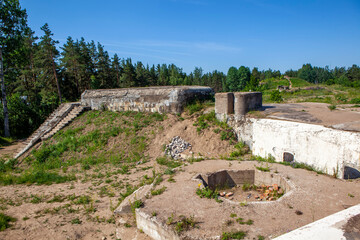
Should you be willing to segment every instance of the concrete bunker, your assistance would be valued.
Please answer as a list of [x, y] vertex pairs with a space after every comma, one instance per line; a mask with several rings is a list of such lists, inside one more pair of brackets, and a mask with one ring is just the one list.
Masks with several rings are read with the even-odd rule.
[[213, 89], [209, 87], [197, 86], [160, 86], [158, 87], [130, 88], [112, 89], [108, 89], [86, 90], [81, 96], [81, 105], [90, 107], [93, 110], [127, 111], [153, 112], [168, 113], [181, 113], [186, 104], [196, 99], [202, 100], [203, 99], [208, 99], [213, 97], [214, 93]]
[[[200, 174], [195, 178], [202, 182], [203, 186], [220, 192], [220, 197], [226, 198], [227, 197], [232, 197], [226, 200], [238, 202], [241, 201], [253, 202], [258, 201], [273, 201], [278, 199], [288, 193], [293, 189], [292, 183], [285, 179], [280, 175], [272, 173], [254, 170], [220, 170], [212, 173]], [[229, 191], [230, 195], [223, 191]]]

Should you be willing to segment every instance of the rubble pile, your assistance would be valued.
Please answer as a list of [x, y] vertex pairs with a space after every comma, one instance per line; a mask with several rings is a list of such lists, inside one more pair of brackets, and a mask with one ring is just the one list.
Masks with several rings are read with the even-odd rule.
[[192, 145], [184, 140], [180, 137], [178, 136], [174, 136], [170, 143], [171, 144], [166, 145], [165, 152], [165, 154], [173, 158], [174, 159], [181, 159], [181, 155], [180, 154], [184, 151], [189, 148], [191, 149]]
[[283, 189], [276, 184], [269, 186], [263, 184], [260, 186], [256, 188], [257, 192], [261, 193], [254, 198], [258, 200], [259, 201], [271, 201], [276, 200], [281, 197], [284, 193]]

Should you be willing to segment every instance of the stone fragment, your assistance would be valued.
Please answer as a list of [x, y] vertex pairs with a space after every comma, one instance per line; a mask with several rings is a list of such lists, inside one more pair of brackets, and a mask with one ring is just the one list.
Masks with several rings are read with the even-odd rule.
[[220, 195], [222, 197], [224, 197], [226, 194], [226, 192], [220, 192], [219, 196]]
[[228, 194], [227, 192], [225, 196], [228, 197], [233, 196], [233, 192], [229, 192]]

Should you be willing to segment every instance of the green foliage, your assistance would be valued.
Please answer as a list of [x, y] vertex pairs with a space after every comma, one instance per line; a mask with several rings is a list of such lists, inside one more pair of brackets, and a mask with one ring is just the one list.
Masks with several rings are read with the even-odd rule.
[[196, 194], [201, 198], [215, 199], [218, 202], [223, 202], [217, 198], [219, 194], [217, 190], [211, 190], [210, 188], [206, 187], [204, 188], [199, 188], [196, 190]]
[[193, 216], [188, 217], [182, 216], [181, 215], [181, 220], [176, 223], [175, 226], [175, 231], [178, 233], [182, 233], [180, 232], [186, 231], [192, 228], [196, 227], [196, 223]]
[[2, 213], [0, 213], [0, 231], [3, 231], [11, 226], [10, 222], [15, 222], [16, 220], [16, 218], [11, 217]]
[[230, 157], [232, 158], [236, 158], [245, 155], [243, 154], [247, 154], [249, 151], [249, 147], [247, 146], [246, 145], [243, 141], [242, 141], [238, 142], [238, 143], [234, 145], [234, 147], [236, 150], [230, 153]]
[[272, 91], [270, 95], [270, 99], [271, 101], [279, 103], [279, 102], [283, 102], [283, 99], [280, 92], [277, 90], [273, 90], [275, 91]]
[[330, 105], [328, 106], [329, 110], [333, 111], [334, 110], [337, 108], [336, 105]]
[[165, 185], [164, 187], [160, 188], [161, 189], [153, 190], [151, 191], [151, 195], [153, 195], [153, 196], [162, 194], [166, 189]]
[[72, 225], [73, 224], [81, 224], [82, 222], [78, 217], [71, 220]]
[[164, 156], [165, 157], [158, 157], [156, 160], [157, 163], [161, 165], [167, 166], [169, 168], [175, 168], [181, 166], [182, 164], [181, 162], [174, 160], [172, 160]]
[[223, 232], [221, 236], [221, 240], [225, 240], [238, 239], [244, 239], [246, 236], [247, 235], [246, 232], [241, 231], [237, 231], [235, 232]]

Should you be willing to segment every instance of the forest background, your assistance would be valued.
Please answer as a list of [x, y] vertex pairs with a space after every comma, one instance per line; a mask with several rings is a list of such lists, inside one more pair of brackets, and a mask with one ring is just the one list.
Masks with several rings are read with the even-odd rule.
[[[144, 64], [140, 61], [133, 63], [131, 58], [115, 54], [110, 56], [102, 44], [91, 41], [87, 41], [83, 38], [75, 39], [69, 36], [65, 44], [61, 46], [54, 38], [49, 25], [45, 23], [41, 28], [42, 36], [35, 36], [35, 32], [28, 26], [26, 10], [21, 8], [18, 0], [1, 0], [0, 17], [0, 73], [2, 89], [2, 107], [0, 111], [0, 125], [5, 127], [0, 129], [0, 135], [15, 139], [29, 136], [61, 102], [78, 101], [82, 92], [87, 89], [95, 89], [179, 85], [192, 85], [209, 86], [217, 92], [236, 91], [260, 91], [270, 96], [264, 99], [269, 102], [279, 102], [284, 99], [276, 89], [275, 85], [280, 84], [289, 85], [284, 76], [290, 77], [301, 86], [316, 85], [336, 86], [349, 89], [353, 92], [360, 92], [360, 68], [355, 64], [348, 67], [317, 67], [310, 64], [305, 64], [298, 70], [289, 69], [283, 73], [277, 70], [261, 70], [244, 66], [229, 68], [226, 74], [220, 71], [204, 72], [201, 67], [196, 67], [191, 73], [186, 73], [179, 67], [174, 64], [162, 64], [152, 65]], [[336, 95], [336, 101], [343, 103], [351, 103], [360, 104], [360, 98], [356, 95], [348, 96]], [[312, 101], [332, 103], [330, 98], [318, 98]]]

